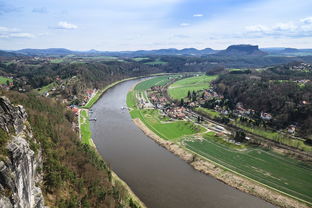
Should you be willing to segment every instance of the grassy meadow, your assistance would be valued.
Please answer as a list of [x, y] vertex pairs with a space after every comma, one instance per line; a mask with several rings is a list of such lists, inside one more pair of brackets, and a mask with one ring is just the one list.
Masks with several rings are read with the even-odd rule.
[[248, 149], [244, 151], [239, 151], [228, 147], [228, 146], [215, 141], [216, 138], [212, 139], [211, 136], [206, 137], [201, 141], [197, 140], [193, 141], [185, 141], [184, 143], [186, 147], [194, 152], [219, 164], [231, 170], [236, 172], [274, 188], [308, 202], [312, 204], [312, 165], [269, 151], [264, 150], [256, 147], [248, 147]]
[[10, 78], [5, 77], [1, 76], [0, 77], [0, 84], [7, 84], [7, 81], [12, 82], [14, 81]]
[[80, 131], [82, 144], [83, 143], [90, 145], [92, 144], [91, 137], [92, 135], [90, 127], [90, 124], [88, 112], [87, 110], [81, 110], [80, 113]]
[[173, 98], [178, 100], [187, 96], [189, 90], [190, 91], [197, 91], [205, 89], [208, 89], [210, 86], [210, 82], [217, 78], [217, 76], [211, 76], [203, 75], [201, 76], [196, 76], [180, 80], [179, 80], [171, 85], [169, 86], [168, 90], [169, 96]]
[[135, 86], [135, 90], [139, 90], [143, 91], [148, 89], [154, 86], [162, 86], [166, 84], [171, 80], [169, 79], [177, 76], [175, 75], [172, 75], [168, 76], [162, 76], [154, 78], [149, 79], [145, 81], [141, 82]]

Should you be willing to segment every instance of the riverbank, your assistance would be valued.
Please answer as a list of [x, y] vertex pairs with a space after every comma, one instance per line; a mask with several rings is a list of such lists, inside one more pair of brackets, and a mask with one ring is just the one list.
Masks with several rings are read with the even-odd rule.
[[89, 109], [96, 103], [107, 90], [123, 82], [136, 79], [149, 77], [154, 76], [156, 76], [169, 75], [173, 73], [159, 73], [157, 74], [152, 74], [144, 76], [132, 77], [117, 81], [112, 83], [104, 88], [100, 90], [88, 101], [86, 105], [81, 108]]
[[[139, 77], [133, 77], [135, 78], [130, 78], [118, 81], [113, 83], [109, 85], [99, 92], [92, 98], [90, 100], [79, 112], [78, 122], [79, 124], [79, 134], [82, 143], [89, 145], [93, 147], [97, 154], [99, 154], [95, 145], [92, 139], [92, 133], [90, 127], [89, 108], [91, 108], [97, 101], [102, 95], [104, 93], [109, 89], [114, 86], [122, 82], [134, 79], [141, 78]], [[119, 189], [123, 190], [123, 194], [124, 198], [122, 200], [125, 204], [130, 206], [131, 207], [142, 208], [146, 208], [145, 204], [138, 198], [127, 184], [127, 183], [122, 180], [116, 173], [111, 170], [110, 170], [112, 174], [112, 184]], [[157, 75], [161, 77], [161, 74]], [[102, 158], [100, 155], [99, 156]]]
[[205, 174], [210, 175], [219, 180], [237, 189], [252, 195], [256, 196], [265, 200], [271, 203], [280, 207], [291, 208], [289, 207], [298, 208], [308, 208], [308, 205], [292, 198], [288, 195], [286, 193], [282, 193], [267, 186], [232, 171], [214, 162], [202, 157], [195, 153], [185, 149], [177, 144], [173, 142], [167, 141], [161, 138], [157, 135], [151, 130], [139, 119], [133, 119], [134, 123], [149, 137], [157, 143], [185, 161], [189, 164], [195, 169]]
[[[111, 170], [110, 170], [112, 174], [112, 184], [120, 189], [123, 190], [124, 200], [123, 198], [124, 203], [128, 204], [138, 208], [146, 208], [146, 207], [142, 201], [135, 195], [131, 189], [122, 179], [118, 177], [118, 175]], [[79, 113], [79, 129], [81, 141], [83, 143], [89, 145], [94, 148], [95, 152], [99, 155], [100, 158], [102, 158], [97, 151], [96, 147], [91, 137], [91, 133], [88, 110], [84, 109], [81, 109]]]

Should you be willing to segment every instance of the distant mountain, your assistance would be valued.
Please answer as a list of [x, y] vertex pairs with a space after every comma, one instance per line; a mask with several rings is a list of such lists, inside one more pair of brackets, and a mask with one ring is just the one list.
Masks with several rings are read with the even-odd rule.
[[18, 53], [26, 55], [44, 56], [55, 55], [68, 55], [76, 53], [72, 51], [67, 49], [61, 48], [50, 48], [48, 49], [23, 49], [15, 51], [15, 53]]
[[276, 48], [262, 48], [261, 50], [270, 54], [279, 55], [295, 55], [293, 56], [300, 55], [302, 56], [307, 55], [311, 55], [312, 51], [312, 49], [303, 49], [291, 48], [287, 48], [280, 47]]
[[19, 56], [19, 55], [13, 52], [6, 51], [2, 50], [0, 50], [0, 57], [15, 57]]
[[142, 56], [165, 55], [174, 55], [193, 56], [214, 55], [214, 54], [222, 56], [261, 56], [269, 54], [275, 55], [288, 56], [297, 56], [312, 55], [312, 49], [307, 49], [285, 48], [263, 48], [259, 49], [258, 45], [231, 45], [225, 50], [220, 51], [209, 48], [199, 50], [195, 48], [190, 48], [178, 49], [174, 48], [153, 50], [124, 51], [100, 51], [93, 49], [86, 51], [74, 51], [63, 48], [34, 49], [24, 49], [13, 51], [0, 51], [0, 56], [22, 56], [20, 55], [29, 56], [65, 56], [69, 55], [88, 56], [113, 56], [136, 57]]
[[225, 50], [218, 52], [217, 55], [234, 56], [260, 56], [267, 55], [267, 53], [260, 50], [259, 51], [259, 47], [256, 45], [247, 45], [243, 44], [241, 45], [232, 45], [230, 46]]
[[202, 50], [194, 49], [196, 48], [189, 48], [181, 49], [181, 50], [173, 48], [168, 48], [170, 49], [149, 50], [130, 51], [128, 52], [120, 52], [122, 55], [122, 53], [126, 53], [129, 55], [139, 56], [150, 55], [188, 55], [192, 56], [205, 55], [216, 53], [216, 51], [210, 48], [206, 48]]
[[285, 48], [285, 49], [280, 52], [283, 53], [296, 53], [300, 52], [300, 50], [295, 48]]
[[61, 56], [73, 54], [76, 55], [95, 55], [118, 56], [136, 56], [159, 55], [188, 55], [192, 56], [205, 55], [216, 53], [216, 51], [210, 48], [206, 48], [202, 50], [198, 50], [194, 48], [187, 48], [179, 50], [180, 49], [171, 48], [167, 49], [151, 50], [126, 51], [99, 51], [92, 49], [88, 51], [72, 51], [67, 49], [61, 48], [51, 48], [47, 49], [23, 49], [15, 51], [13, 52], [20, 54], [34, 56]]

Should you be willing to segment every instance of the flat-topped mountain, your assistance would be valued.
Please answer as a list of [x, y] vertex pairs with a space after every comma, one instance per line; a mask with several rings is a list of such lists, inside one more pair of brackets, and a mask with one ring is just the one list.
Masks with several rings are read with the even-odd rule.
[[226, 50], [221, 51], [218, 53], [216, 54], [220, 55], [237, 56], [239, 56], [244, 55], [244, 56], [248, 55], [255, 56], [260, 56], [268, 54], [260, 50], [259, 49], [258, 45], [253, 45], [243, 44], [241, 45], [233, 45], [229, 46]]

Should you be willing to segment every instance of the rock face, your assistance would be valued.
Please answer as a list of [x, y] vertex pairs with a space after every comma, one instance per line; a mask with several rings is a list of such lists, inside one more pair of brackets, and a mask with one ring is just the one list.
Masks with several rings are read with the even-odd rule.
[[27, 115], [23, 107], [23, 106], [13, 106], [8, 99], [4, 97], [0, 97], [0, 127], [9, 134], [10, 138], [9, 142], [5, 145], [8, 153], [6, 157], [1, 157], [0, 162], [0, 207], [7, 208], [39, 208], [44, 207], [44, 201], [41, 189], [36, 185], [41, 183], [42, 178], [38, 172], [42, 165], [42, 161], [41, 150], [36, 150], [36, 154], [30, 147], [29, 141], [36, 143], [35, 139], [33, 137], [31, 129], [27, 119]]
[[260, 48], [256, 45], [231, 45], [225, 50], [218, 53], [218, 55], [241, 56], [260, 56], [268, 54], [264, 52], [258, 49]]

